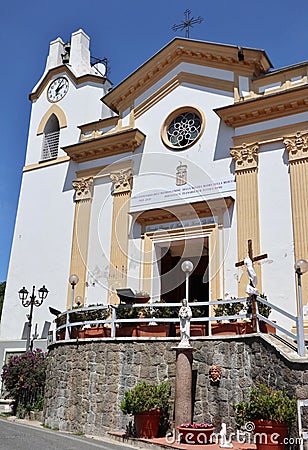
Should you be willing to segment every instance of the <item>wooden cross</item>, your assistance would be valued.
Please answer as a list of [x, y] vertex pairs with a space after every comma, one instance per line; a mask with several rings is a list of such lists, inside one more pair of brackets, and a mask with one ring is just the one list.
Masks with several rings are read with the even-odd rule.
[[[251, 297], [252, 305], [251, 303], [252, 309], [252, 327], [254, 332], [257, 332], [257, 318], [256, 313], [257, 315], [256, 304], [256, 295], [252, 295]], [[248, 240], [248, 255], [250, 259], [253, 263], [267, 258], [269, 256], [266, 254], [262, 254], [258, 256], [255, 257], [253, 256], [252, 239]], [[244, 260], [235, 263], [235, 267], [239, 267], [244, 265]], [[250, 285], [253, 286], [251, 280], [250, 281]]]

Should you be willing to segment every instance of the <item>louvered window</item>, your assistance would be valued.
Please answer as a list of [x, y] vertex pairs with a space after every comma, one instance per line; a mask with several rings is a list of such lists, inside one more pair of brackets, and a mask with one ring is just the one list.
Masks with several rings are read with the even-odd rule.
[[41, 156], [41, 160], [47, 160], [55, 158], [58, 156], [60, 131], [58, 119], [53, 113], [47, 123], [44, 130], [44, 135]]

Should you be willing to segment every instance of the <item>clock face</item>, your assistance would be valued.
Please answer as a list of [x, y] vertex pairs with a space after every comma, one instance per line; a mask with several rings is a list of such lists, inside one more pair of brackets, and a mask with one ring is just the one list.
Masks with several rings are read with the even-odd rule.
[[52, 102], [57, 102], [63, 98], [66, 94], [67, 93], [69, 84], [67, 79], [63, 77], [59, 77], [51, 83], [48, 89], [47, 94], [48, 100]]

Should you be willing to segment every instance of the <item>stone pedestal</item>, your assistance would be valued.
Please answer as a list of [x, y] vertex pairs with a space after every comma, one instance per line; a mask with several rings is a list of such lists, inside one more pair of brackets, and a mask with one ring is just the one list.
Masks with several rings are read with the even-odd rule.
[[196, 350], [192, 347], [172, 347], [176, 352], [176, 373], [175, 396], [175, 428], [183, 423], [192, 423], [192, 373], [193, 351]]

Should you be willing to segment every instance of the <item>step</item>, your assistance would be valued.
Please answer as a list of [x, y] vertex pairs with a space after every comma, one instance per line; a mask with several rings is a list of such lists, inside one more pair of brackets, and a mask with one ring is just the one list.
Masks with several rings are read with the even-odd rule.
[[[168, 442], [168, 438], [167, 440], [166, 437], [160, 438], [147, 439], [141, 438], [134, 438], [125, 434], [126, 433], [120, 432], [108, 432], [108, 435], [115, 441], [131, 445], [131, 446], [142, 449], [160, 450], [164, 449], [187, 450], [205, 450], [205, 448], [209, 450], [221, 450], [220, 444], [208, 444], [204, 445], [190, 444], [183, 444], [176, 442]], [[236, 442], [232, 442], [233, 448], [235, 450], [255, 450], [257, 445], [251, 444], [244, 444]]]

